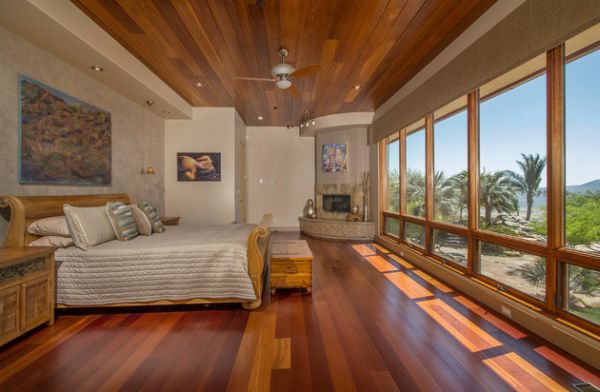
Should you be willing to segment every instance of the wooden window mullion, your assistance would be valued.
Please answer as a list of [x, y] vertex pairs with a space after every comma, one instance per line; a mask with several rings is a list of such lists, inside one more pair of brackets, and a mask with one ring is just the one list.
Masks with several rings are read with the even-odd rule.
[[476, 270], [475, 262], [478, 257], [477, 244], [473, 234], [478, 229], [479, 223], [479, 199], [478, 201], [479, 187], [479, 89], [468, 94], [467, 100], [468, 114], [468, 190], [468, 248], [467, 267], [468, 273], [472, 274]]
[[547, 212], [548, 253], [546, 271], [546, 290], [547, 296], [546, 307], [550, 311], [555, 313], [557, 306], [562, 308], [567, 299], [563, 292], [561, 304], [557, 304], [555, 300], [559, 288], [563, 289], [568, 286], [566, 281], [567, 277], [566, 268], [558, 268], [558, 260], [556, 256], [556, 251], [565, 245], [564, 230], [565, 208], [564, 204], [565, 166], [564, 148], [565, 144], [564, 121], [564, 44], [547, 52], [547, 179], [548, 183], [547, 202], [548, 207]]
[[[399, 147], [400, 151], [399, 160], [400, 164], [399, 173], [400, 180], [399, 189], [400, 204], [399, 207], [401, 216], [406, 214], [406, 149], [406, 129], [402, 129], [399, 134]], [[402, 242], [404, 239], [404, 233], [405, 229], [403, 220], [401, 220], [400, 225], [400, 238]]]
[[427, 223], [425, 229], [425, 248], [428, 254], [430, 253], [432, 248], [432, 232], [431, 227], [428, 223], [433, 221], [434, 215], [434, 151], [433, 128], [433, 114], [425, 116], [425, 145], [426, 143], [425, 154], [426, 165], [425, 172], [426, 179], [425, 184], [426, 184], [425, 195], [425, 215]]

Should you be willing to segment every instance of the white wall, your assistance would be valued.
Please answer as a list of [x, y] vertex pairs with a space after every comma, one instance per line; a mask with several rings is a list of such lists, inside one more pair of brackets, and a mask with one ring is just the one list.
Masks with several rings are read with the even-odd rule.
[[[236, 206], [235, 191], [236, 152], [235, 117], [235, 110], [231, 108], [194, 108], [192, 120], [169, 120], [165, 121], [165, 203], [166, 216], [182, 216], [182, 222], [196, 222], [204, 224], [229, 224], [235, 221]], [[221, 152], [221, 182], [177, 182], [177, 152]]]
[[248, 222], [257, 223], [265, 212], [270, 212], [274, 214], [273, 227], [283, 229], [299, 228], [298, 218], [301, 214], [307, 199], [314, 198], [315, 171], [314, 144], [314, 137], [299, 137], [297, 128], [288, 130], [284, 127], [247, 127], [248, 193]]
[[[163, 176], [164, 172], [163, 159], [163, 140], [164, 120], [153, 113], [49, 53], [33, 45], [19, 36], [0, 27], [0, 194], [33, 195], [86, 194], [127, 192], [136, 200], [147, 200], [163, 212]], [[18, 180], [18, 155], [19, 115], [18, 76], [19, 72], [111, 113], [112, 135], [112, 184], [108, 186], [73, 186], [19, 185]], [[157, 175], [140, 175], [141, 167], [151, 165], [156, 169]], [[0, 243], [3, 239], [7, 222], [0, 217]]]
[[235, 141], [235, 200], [235, 218], [236, 222], [242, 222], [242, 217], [240, 216], [241, 208], [240, 200], [244, 199], [247, 204], [247, 195], [241, 195], [241, 187], [240, 183], [244, 180], [241, 177], [242, 173], [241, 172], [242, 162], [240, 162], [240, 144], [246, 144], [246, 125], [236, 110], [235, 113], [234, 123]]

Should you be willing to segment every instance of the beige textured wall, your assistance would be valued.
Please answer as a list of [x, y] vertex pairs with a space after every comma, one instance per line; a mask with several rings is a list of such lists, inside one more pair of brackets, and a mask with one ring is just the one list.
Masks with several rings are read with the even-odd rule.
[[[315, 147], [316, 151], [315, 155], [316, 175], [316, 184], [338, 184], [343, 183], [356, 184], [361, 182], [361, 173], [369, 171], [369, 148], [367, 144], [367, 128], [350, 128], [348, 129], [336, 130], [317, 134]], [[347, 143], [348, 165], [348, 170], [344, 173], [324, 173], [322, 170], [322, 153], [323, 145], [331, 143]]]
[[[0, 194], [38, 195], [49, 194], [83, 194], [127, 192], [136, 200], [144, 199], [156, 205], [160, 210], [164, 212], [164, 172], [163, 141], [164, 120], [118, 93], [16, 35], [0, 27]], [[18, 73], [26, 75], [84, 101], [110, 112], [112, 120], [112, 185], [103, 187], [89, 186], [54, 186], [18, 185]], [[156, 175], [139, 175], [141, 166], [153, 165], [157, 171]], [[6, 222], [0, 217], [0, 239], [4, 236]]]

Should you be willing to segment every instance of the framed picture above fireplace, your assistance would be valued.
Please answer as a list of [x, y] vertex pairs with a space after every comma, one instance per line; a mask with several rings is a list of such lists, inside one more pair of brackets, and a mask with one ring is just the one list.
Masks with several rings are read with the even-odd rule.
[[331, 173], [346, 172], [348, 164], [348, 149], [346, 143], [332, 143], [328, 144], [323, 144], [322, 149], [322, 172], [327, 173]]

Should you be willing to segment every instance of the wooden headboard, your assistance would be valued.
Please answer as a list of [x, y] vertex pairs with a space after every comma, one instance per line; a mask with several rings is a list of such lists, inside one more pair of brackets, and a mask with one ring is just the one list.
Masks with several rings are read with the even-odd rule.
[[118, 194], [75, 195], [37, 196], [0, 196], [0, 213], [5, 219], [9, 220], [9, 226], [4, 241], [4, 246], [23, 246], [27, 245], [38, 237], [27, 232], [27, 228], [33, 221], [48, 217], [64, 215], [63, 208], [63, 204], [69, 204], [74, 206], [83, 207], [99, 206], [104, 205], [108, 202], [120, 201], [127, 204], [131, 204], [132, 200], [126, 193], [120, 193]]

